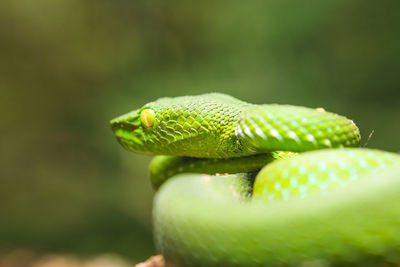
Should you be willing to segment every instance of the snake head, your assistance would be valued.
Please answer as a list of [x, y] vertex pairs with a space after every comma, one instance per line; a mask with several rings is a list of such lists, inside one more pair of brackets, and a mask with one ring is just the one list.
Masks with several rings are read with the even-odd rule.
[[112, 129], [120, 144], [125, 148], [132, 151], [137, 152], [144, 153], [148, 153], [153, 152], [148, 149], [152, 146], [148, 143], [151, 142], [153, 133], [153, 129], [157, 124], [155, 111], [150, 108], [145, 106], [143, 108], [129, 112], [114, 119], [110, 123]]
[[124, 148], [134, 152], [163, 155], [216, 158], [243, 155], [243, 151], [235, 135], [235, 128], [241, 111], [246, 104], [229, 96], [218, 94], [209, 94], [205, 95], [170, 98], [161, 98], [146, 104], [142, 108], [135, 110], [116, 118], [111, 121], [111, 126], [118, 140]]

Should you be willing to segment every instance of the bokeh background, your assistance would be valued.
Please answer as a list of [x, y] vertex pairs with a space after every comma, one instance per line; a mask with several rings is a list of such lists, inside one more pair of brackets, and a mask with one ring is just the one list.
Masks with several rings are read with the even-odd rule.
[[48, 0], [1, 0], [0, 8], [0, 258], [16, 258], [20, 255], [64, 254], [89, 257], [112, 253], [132, 264], [155, 254], [151, 231], [151, 201], [154, 193], [148, 180], [147, 166], [151, 157], [125, 152], [116, 142], [108, 124], [110, 119], [162, 96], [174, 96], [219, 91], [255, 103], [281, 103], [320, 107], [343, 114], [353, 119], [361, 129], [364, 145], [369, 134], [374, 133], [366, 146], [400, 152], [400, 34], [400, 2], [396, 0], [368, 1], [361, 0], [221, 1]]

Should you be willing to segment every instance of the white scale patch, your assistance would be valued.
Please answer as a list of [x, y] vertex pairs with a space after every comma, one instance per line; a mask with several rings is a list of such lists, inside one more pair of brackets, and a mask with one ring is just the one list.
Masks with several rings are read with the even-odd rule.
[[276, 182], [274, 186], [274, 188], [277, 192], [278, 191], [281, 189], [281, 185], [280, 182]]
[[313, 143], [316, 143], [316, 140], [312, 134], [308, 134], [307, 136], [307, 140]]
[[290, 138], [294, 139], [296, 142], [300, 142], [300, 139], [299, 138], [294, 131], [289, 131], [289, 134], [288, 134]]
[[290, 194], [289, 190], [285, 189], [286, 190], [282, 190], [282, 194], [283, 200], [289, 200], [290, 198]]
[[317, 180], [315, 174], [310, 174], [308, 178], [308, 179], [311, 185], [312, 184], [316, 184], [317, 182]]
[[298, 185], [297, 179], [293, 177], [293, 178], [290, 179], [290, 186], [294, 188]]
[[273, 128], [273, 129], [270, 130], [270, 134], [274, 137], [280, 140], [282, 140], [282, 137], [277, 130]]
[[325, 139], [324, 142], [325, 145], [329, 147], [333, 146], [332, 145], [330, 140], [329, 139]]
[[257, 126], [256, 130], [257, 136], [258, 134], [261, 138], [266, 139], [267, 139], [267, 137], [263, 131], [259, 128]]

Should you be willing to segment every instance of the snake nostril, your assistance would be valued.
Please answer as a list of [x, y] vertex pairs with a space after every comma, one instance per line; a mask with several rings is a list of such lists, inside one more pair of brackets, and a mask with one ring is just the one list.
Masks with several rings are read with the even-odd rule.
[[118, 124], [119, 124], [116, 120], [112, 120], [110, 121], [110, 125], [112, 129], [113, 130], [114, 130], [118, 128]]

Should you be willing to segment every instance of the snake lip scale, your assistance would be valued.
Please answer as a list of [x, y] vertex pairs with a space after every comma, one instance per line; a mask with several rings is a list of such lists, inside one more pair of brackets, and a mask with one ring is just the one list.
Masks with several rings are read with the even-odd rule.
[[212, 93], [200, 95], [158, 99], [112, 120], [111, 126], [120, 144], [129, 151], [156, 155], [150, 165], [151, 182], [156, 191], [153, 210], [154, 237], [157, 248], [164, 256], [167, 266], [358, 266], [395, 265], [400, 262], [400, 155], [379, 150], [360, 148], [360, 133], [354, 122], [347, 118], [320, 108], [315, 109], [297, 106], [273, 104], [257, 105], [248, 103], [223, 94]]

